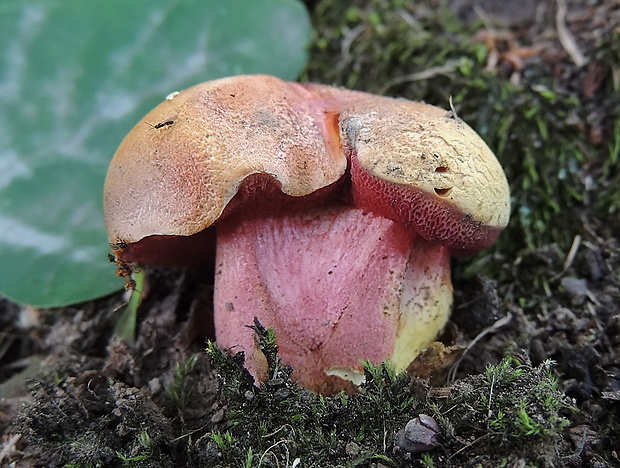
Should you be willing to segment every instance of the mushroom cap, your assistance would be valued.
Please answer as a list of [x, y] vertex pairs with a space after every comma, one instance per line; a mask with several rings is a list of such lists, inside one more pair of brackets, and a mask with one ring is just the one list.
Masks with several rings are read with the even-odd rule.
[[[124, 246], [160, 236], [193, 236], [217, 222], [220, 217], [239, 208], [242, 199], [251, 212], [266, 191], [271, 196], [304, 199], [319, 193], [319, 204], [334, 196], [329, 190], [342, 181], [349, 167], [351, 173], [353, 200], [356, 205], [413, 227], [426, 239], [443, 243], [458, 253], [469, 254], [488, 246], [507, 224], [510, 212], [509, 189], [503, 170], [490, 149], [472, 129], [451, 113], [430, 105], [320, 85], [291, 83], [267, 75], [249, 75], [221, 79], [198, 85], [171, 96], [147, 115], [124, 139], [112, 160], [106, 181], [104, 197], [106, 221], [110, 243], [123, 250]], [[126, 261], [137, 260], [129, 254], [121, 257]]]
[[[339, 154], [337, 136], [331, 135], [325, 125], [322, 111], [303, 87], [269, 76], [259, 75], [231, 77], [203, 83], [172, 95], [143, 118], [124, 139], [111, 162], [104, 188], [105, 219], [111, 244], [130, 244], [152, 235], [189, 236], [211, 226], [220, 216], [238, 191], [243, 181], [254, 174], [270, 176], [283, 193], [294, 198], [308, 195], [339, 180], [345, 172], [348, 162]], [[261, 190], [261, 183], [248, 190]]]
[[440, 108], [420, 103], [389, 99], [382, 110], [360, 106], [351, 107], [341, 114], [341, 128], [349, 143], [356, 151], [357, 160], [361, 168], [376, 178], [399, 186], [412, 187], [428, 194], [435, 194], [463, 213], [469, 214], [479, 222], [487, 226], [506, 227], [510, 215], [509, 188], [503, 169], [488, 146], [466, 123]]
[[379, 213], [390, 219], [412, 225], [425, 239], [438, 241], [452, 248], [453, 252], [468, 254], [489, 246], [508, 222], [510, 214], [509, 186], [502, 168], [492, 151], [473, 129], [452, 113], [431, 105], [403, 100], [385, 98], [375, 103], [366, 102], [346, 108], [340, 115], [340, 128], [344, 145], [352, 149], [351, 159], [354, 196], [358, 205]]

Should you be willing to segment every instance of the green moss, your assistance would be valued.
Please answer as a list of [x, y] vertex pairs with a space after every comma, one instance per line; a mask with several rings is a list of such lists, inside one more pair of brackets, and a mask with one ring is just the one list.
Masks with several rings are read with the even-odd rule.
[[[348, 2], [321, 2], [315, 14], [316, 36], [311, 49], [311, 59], [304, 78], [380, 94], [393, 94], [409, 87], [411, 83], [417, 83], [414, 99], [423, 99], [425, 95], [436, 93], [437, 87], [432, 85], [433, 79], [448, 82], [446, 76], [458, 68], [468, 71], [477, 67], [470, 62], [484, 59], [483, 47], [468, 41], [459, 41], [458, 36], [451, 36], [462, 30], [460, 24], [448, 11], [444, 2], [431, 2], [427, 5], [401, 1], [373, 0]], [[418, 72], [425, 72], [421, 75], [413, 75]], [[446, 100], [449, 95], [442, 93]]]
[[[602, 158], [596, 183], [599, 189], [593, 202], [596, 214], [610, 223], [610, 227], [616, 231], [620, 230], [620, 185], [620, 64], [620, 31], [616, 29], [615, 33], [609, 37], [604, 37], [597, 45], [596, 58], [600, 66], [604, 67], [606, 78], [601, 92], [610, 98], [601, 104], [606, 107], [605, 112], [609, 116], [608, 120], [613, 123], [610, 129], [611, 136], [605, 141], [600, 153]], [[595, 114], [599, 109], [589, 109], [590, 115]]]
[[495, 366], [489, 366], [484, 374], [468, 378], [456, 383], [454, 387], [455, 395], [446, 401], [442, 409], [458, 407], [462, 416], [455, 424], [455, 429], [461, 438], [468, 440], [477, 440], [489, 450], [517, 454], [527, 460], [543, 464], [557, 456], [554, 450], [562, 433], [569, 425], [568, 413], [569, 405], [567, 400], [557, 387], [557, 380], [551, 372], [552, 362], [545, 362], [536, 369], [513, 358], [507, 358]]
[[165, 389], [166, 393], [173, 405], [177, 410], [182, 412], [186, 408], [192, 397], [193, 389], [187, 383], [188, 378], [195, 368], [197, 360], [197, 355], [193, 355], [181, 363], [176, 363], [174, 379], [170, 385]]
[[150, 435], [147, 429], [143, 429], [137, 433], [133, 451], [135, 452], [130, 455], [126, 455], [119, 451], [115, 452], [122, 467], [129, 468], [136, 468], [158, 466], [158, 462], [162, 460], [161, 452], [160, 449]]
[[[448, 398], [440, 397], [424, 382], [397, 373], [387, 364], [365, 366], [366, 381], [359, 393], [352, 395], [339, 394], [332, 397], [324, 397], [300, 388], [289, 378], [292, 369], [281, 364], [272, 332], [256, 326], [258, 342], [266, 356], [270, 371], [270, 380], [258, 388], [253, 385], [252, 378], [243, 367], [242, 355], [231, 357], [210, 343], [207, 350], [221, 381], [221, 406], [227, 409], [223, 424], [210, 434], [218, 449], [218, 456], [208, 461], [214, 466], [289, 466], [298, 458], [302, 466], [370, 466], [374, 461], [389, 466], [401, 466], [403, 460], [393, 450], [393, 436], [411, 419], [422, 413], [435, 418], [443, 431], [442, 450], [413, 456], [424, 466], [446, 466], [448, 460], [455, 466], [464, 461], [479, 456], [490, 457], [494, 462], [517, 457], [535, 465], [544, 464], [558, 456], [557, 447], [568, 421], [562, 413], [569, 407], [564, 396], [559, 390], [549, 362], [535, 368], [514, 358], [507, 358], [496, 366], [489, 366], [485, 373], [458, 382], [451, 386]], [[462, 445], [465, 440], [474, 442], [467, 446]], [[356, 451], [346, 449], [353, 443]]]
[[[409, 413], [421, 403], [422, 392], [418, 396], [405, 375], [398, 375], [387, 365], [367, 366], [367, 384], [363, 393], [352, 396], [341, 394], [329, 398], [315, 395], [305, 389], [299, 388], [289, 377], [292, 369], [280, 363], [272, 332], [257, 326], [256, 331], [270, 370], [270, 380], [259, 388], [252, 385], [252, 378], [243, 367], [239, 354], [234, 358], [229, 357], [211, 343], [207, 351], [218, 371], [222, 384], [223, 405], [227, 408], [224, 427], [211, 435], [221, 453], [221, 466], [257, 466], [262, 459], [262, 466], [275, 466], [275, 460], [285, 461], [288, 467], [296, 457], [303, 460], [303, 466], [332, 466], [336, 460], [348, 461], [354, 466], [365, 466], [373, 460], [396, 466], [391, 457], [383, 452], [386, 436], [386, 428], [395, 428], [407, 422]], [[352, 441], [359, 446], [359, 453], [352, 457], [347, 455], [345, 446]], [[254, 464], [247, 465], [250, 457]]]

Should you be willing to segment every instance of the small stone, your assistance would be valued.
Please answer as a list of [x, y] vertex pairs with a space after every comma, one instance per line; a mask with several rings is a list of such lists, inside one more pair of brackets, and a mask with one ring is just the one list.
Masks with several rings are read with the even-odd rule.
[[162, 388], [161, 382], [159, 378], [155, 377], [153, 379], [149, 380], [148, 384], [150, 392], [154, 395], [155, 395], [159, 394]]
[[215, 424], [217, 424], [223, 421], [224, 420], [225, 412], [224, 408], [220, 408], [219, 410], [215, 412], [211, 418], [211, 422]]
[[273, 393], [273, 397], [275, 401], [282, 401], [289, 397], [292, 393], [290, 389], [283, 387], [284, 388], [280, 388]]
[[360, 452], [360, 448], [359, 445], [354, 442], [350, 442], [346, 444], [345, 448], [345, 452], [349, 457], [353, 458], [358, 456]]
[[583, 279], [572, 277], [566, 277], [561, 279], [561, 285], [567, 292], [570, 295], [577, 298], [586, 296], [588, 292], [587, 282]]
[[266, 384], [270, 387], [279, 387], [283, 385], [284, 383], [284, 379], [282, 378], [277, 378], [269, 380]]
[[439, 440], [441, 433], [439, 426], [433, 418], [425, 414], [421, 414], [416, 418], [410, 420], [405, 427], [395, 435], [394, 440], [395, 445], [394, 450], [401, 453], [406, 459], [412, 454], [419, 453], [432, 450], [440, 445]]

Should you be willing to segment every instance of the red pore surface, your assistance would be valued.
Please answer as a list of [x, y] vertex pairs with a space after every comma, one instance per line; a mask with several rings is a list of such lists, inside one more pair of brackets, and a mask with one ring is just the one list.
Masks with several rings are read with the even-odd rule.
[[247, 363], [254, 375], [261, 375], [252, 333], [247, 327], [256, 315], [265, 327], [275, 327], [281, 354], [294, 369], [294, 376], [300, 384], [322, 393], [337, 391], [343, 383], [340, 379], [331, 379], [324, 373], [331, 368], [360, 369], [360, 359], [380, 362], [392, 355], [397, 332], [400, 296], [403, 289], [403, 280], [417, 236], [415, 232], [401, 224], [359, 209], [347, 207], [332, 207], [290, 216], [273, 216], [249, 219], [234, 215], [217, 226], [217, 254], [215, 288], [215, 322], [217, 342], [223, 347], [246, 352]]
[[354, 151], [350, 151], [350, 160], [353, 197], [357, 206], [412, 227], [417, 232], [428, 241], [436, 241], [450, 248], [455, 256], [471, 255], [491, 245], [496, 239], [503, 228], [487, 226], [475, 220], [471, 215], [463, 213], [447, 201], [443, 201], [440, 196], [429, 194], [415, 188], [387, 182], [371, 175], [359, 166]]

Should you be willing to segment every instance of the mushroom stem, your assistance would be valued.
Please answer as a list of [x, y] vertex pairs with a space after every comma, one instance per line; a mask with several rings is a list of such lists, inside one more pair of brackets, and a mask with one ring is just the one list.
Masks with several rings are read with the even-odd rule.
[[234, 352], [245, 351], [247, 368], [260, 380], [264, 380], [263, 360], [254, 342], [252, 331], [246, 327], [256, 316], [265, 326], [274, 327], [284, 363], [293, 366], [295, 377], [300, 384], [320, 393], [329, 394], [359, 383], [363, 376], [362, 361], [380, 362], [389, 358], [398, 370], [404, 370], [418, 353], [432, 342], [447, 321], [452, 301], [448, 249], [428, 242], [404, 225], [356, 208], [340, 206], [320, 209], [304, 214], [247, 219], [229, 218], [217, 226], [217, 243], [214, 317], [218, 344]]

